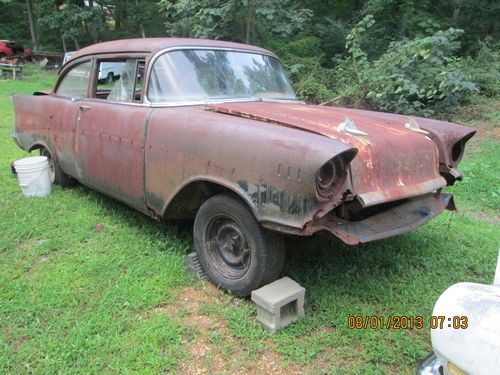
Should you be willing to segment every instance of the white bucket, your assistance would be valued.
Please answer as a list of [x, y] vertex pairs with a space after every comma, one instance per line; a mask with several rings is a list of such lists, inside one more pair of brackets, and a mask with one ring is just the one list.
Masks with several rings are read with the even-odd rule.
[[28, 197], [44, 197], [50, 194], [51, 190], [51, 184], [49, 174], [49, 164], [46, 156], [38, 156], [36, 157], [29, 157], [18, 160], [14, 162], [14, 167], [16, 171], [18, 182], [23, 194]]

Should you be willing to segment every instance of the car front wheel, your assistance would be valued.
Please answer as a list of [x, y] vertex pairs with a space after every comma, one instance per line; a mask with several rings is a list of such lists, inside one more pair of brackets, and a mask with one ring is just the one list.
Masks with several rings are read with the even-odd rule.
[[205, 201], [198, 211], [194, 225], [194, 242], [201, 265], [208, 278], [217, 286], [238, 296], [247, 296], [254, 290], [276, 279], [281, 272], [284, 262], [284, 247], [282, 237], [265, 229], [258, 223], [250, 210], [239, 200], [228, 194], [220, 194], [212, 197]]

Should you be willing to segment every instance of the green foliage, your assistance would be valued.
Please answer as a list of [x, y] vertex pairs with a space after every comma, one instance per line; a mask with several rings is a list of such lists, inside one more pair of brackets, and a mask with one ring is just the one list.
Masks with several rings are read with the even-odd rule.
[[283, 64], [289, 73], [295, 91], [299, 98], [307, 102], [318, 103], [323, 102], [331, 98], [333, 94], [330, 88], [331, 84], [330, 80], [331, 74], [331, 70], [327, 68], [323, 67], [324, 56], [321, 51], [321, 40], [313, 36], [305, 36], [302, 38], [295, 39], [288, 43], [276, 46], [275, 50], [282, 59]]
[[26, 43], [30, 40], [29, 33], [29, 29], [27, 16], [25, 14], [25, 2], [21, 3], [17, 1], [15, 2], [11, 0], [7, 1], [2, 0], [0, 3], [0, 39], [7, 39], [16, 40], [22, 43]]
[[285, 44], [281, 43], [276, 46], [275, 50], [278, 55], [283, 59], [290, 57], [309, 58], [322, 55], [321, 45], [321, 41], [318, 37], [312, 36], [305, 36], [300, 38], [294, 39], [289, 42]]
[[[104, 29], [104, 16], [101, 10], [97, 8], [81, 7], [71, 3], [62, 8], [54, 11], [39, 19], [39, 23], [42, 27], [44, 26], [53, 32], [57, 32], [60, 33], [61, 37], [70, 40], [76, 41], [88, 33], [88, 29], [87, 25], [94, 24], [97, 28], [97, 32], [102, 32]], [[94, 22], [99, 19], [102, 22]], [[76, 47], [78, 48], [78, 42]]]
[[401, 113], [430, 115], [438, 108], [449, 110], [468, 98], [471, 94], [476, 93], [477, 89], [471, 79], [450, 62], [453, 54], [460, 46], [456, 39], [463, 31], [452, 29], [445, 31], [438, 31], [434, 35], [409, 41], [393, 42], [385, 53], [371, 65], [371, 69], [364, 70], [364, 83], [366, 87], [368, 102], [379, 109]]
[[[298, 64], [290, 66], [292, 72], [298, 67], [298, 72], [302, 71], [298, 80], [293, 83], [293, 86], [299, 98], [310, 103], [322, 103], [332, 98], [334, 94], [332, 90], [329, 89], [329, 70], [326, 69], [310, 61], [305, 61], [307, 64]], [[309, 66], [313, 66], [312, 70]]]
[[[437, 32], [430, 36], [409, 40], [392, 42], [385, 53], [373, 61], [369, 61], [367, 53], [361, 47], [363, 37], [366, 32], [374, 23], [373, 17], [369, 15], [354, 27], [347, 37], [346, 47], [350, 55], [345, 61], [339, 62], [336, 75], [352, 75], [351, 79], [343, 79], [346, 86], [339, 88], [343, 98], [349, 103], [359, 104], [364, 102], [368, 106], [382, 110], [410, 114], [431, 115], [435, 113], [436, 109], [451, 110], [470, 96], [478, 91], [470, 76], [466, 75], [454, 61], [453, 56], [460, 46], [458, 38], [464, 31], [452, 29]], [[347, 65], [352, 62], [352, 69]]]
[[500, 43], [490, 46], [485, 43], [481, 43], [480, 49], [475, 57], [467, 57], [462, 59], [457, 62], [458, 67], [462, 69], [472, 77], [473, 82], [475, 82], [479, 88], [482, 95], [492, 97], [500, 95]]
[[166, 18], [165, 28], [169, 35], [179, 36], [202, 37], [216, 39], [226, 39], [240, 41], [261, 39], [261, 35], [266, 38], [271, 37], [287, 38], [303, 30], [311, 15], [311, 11], [297, 6], [295, 1], [289, 0], [181, 0], [174, 2], [167, 0], [160, 0], [159, 6]]

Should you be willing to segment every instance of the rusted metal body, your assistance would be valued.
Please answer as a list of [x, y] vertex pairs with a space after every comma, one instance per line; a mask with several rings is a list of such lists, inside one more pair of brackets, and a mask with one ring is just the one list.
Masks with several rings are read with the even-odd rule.
[[[149, 72], [158, 54], [181, 48], [225, 49], [272, 55], [269, 51], [247, 45], [205, 40], [160, 38], [102, 43], [76, 52], [60, 72], [60, 80], [75, 65], [87, 60], [93, 63], [93, 75], [86, 98], [77, 100], [60, 96], [55, 92], [45, 95], [13, 96], [16, 117], [15, 136], [17, 143], [26, 150], [44, 147], [52, 151], [62, 170], [82, 183], [113, 197], [155, 218], [192, 217], [204, 199], [220, 191], [231, 191], [245, 202], [262, 225], [275, 231], [299, 235], [310, 235], [321, 230], [327, 230], [349, 244], [366, 242], [413, 230], [444, 210], [454, 208], [451, 196], [440, 193], [441, 188], [461, 177], [457, 169], [466, 142], [476, 132], [472, 129], [440, 121], [383, 113], [309, 105], [297, 102], [276, 102], [261, 100], [164, 105], [148, 102], [146, 96], [136, 103], [114, 103], [95, 97], [96, 60], [102, 57], [141, 56], [145, 61], [145, 71]], [[347, 174], [328, 198], [318, 195], [317, 183], [319, 169], [334, 158], [341, 160]]]

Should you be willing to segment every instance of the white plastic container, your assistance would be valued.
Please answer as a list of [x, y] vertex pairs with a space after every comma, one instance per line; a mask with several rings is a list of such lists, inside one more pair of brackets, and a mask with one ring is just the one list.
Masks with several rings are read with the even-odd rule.
[[[434, 308], [432, 315], [436, 317], [441, 317], [442, 326], [431, 330], [432, 345], [435, 352], [445, 370], [444, 375], [455, 374], [488, 375], [500, 373], [500, 286], [471, 283], [458, 283], [448, 288], [439, 298]], [[450, 371], [450, 367], [461, 369], [454, 372]]]
[[37, 156], [35, 157], [29, 157], [18, 160], [14, 162], [14, 168], [15, 168], [19, 185], [24, 196], [31, 197], [44, 197], [50, 194], [51, 190], [51, 184], [49, 174], [49, 164], [46, 156]]

